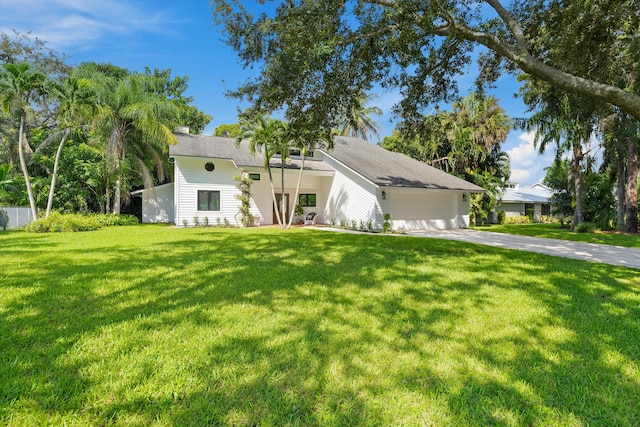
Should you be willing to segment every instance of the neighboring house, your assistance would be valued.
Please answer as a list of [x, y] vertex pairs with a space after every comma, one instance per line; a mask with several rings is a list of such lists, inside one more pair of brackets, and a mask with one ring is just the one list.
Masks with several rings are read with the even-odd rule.
[[[371, 143], [356, 138], [336, 137], [333, 150], [317, 149], [306, 157], [298, 201], [306, 214], [313, 212], [317, 213], [316, 224], [368, 224], [377, 229], [383, 228], [384, 214], [392, 214], [392, 230], [465, 228], [469, 226], [469, 193], [484, 192], [482, 188], [401, 154], [391, 152]], [[170, 147], [170, 156], [176, 168], [172, 185], [138, 192], [143, 196], [143, 222], [173, 222], [179, 226], [193, 226], [196, 218], [201, 223], [206, 219], [209, 224], [225, 223], [240, 224], [238, 210], [239, 206], [237, 182], [234, 178], [246, 170], [253, 178], [251, 212], [259, 225], [276, 224], [269, 180], [261, 153], [250, 154], [246, 140], [236, 148], [234, 139], [198, 135], [176, 134], [178, 144]], [[284, 195], [287, 211], [291, 211], [301, 163], [300, 157], [290, 152], [291, 161], [285, 164]], [[282, 197], [280, 163], [279, 155], [270, 162], [278, 201]]]
[[533, 185], [529, 186], [520, 187], [518, 183], [509, 183], [503, 194], [501, 203], [496, 208], [496, 212], [505, 211], [506, 216], [512, 216], [527, 215], [528, 210], [533, 209], [533, 218], [534, 222], [539, 222], [542, 215], [547, 216], [551, 215], [550, 201], [553, 192], [550, 188], [541, 183], [537, 183]]

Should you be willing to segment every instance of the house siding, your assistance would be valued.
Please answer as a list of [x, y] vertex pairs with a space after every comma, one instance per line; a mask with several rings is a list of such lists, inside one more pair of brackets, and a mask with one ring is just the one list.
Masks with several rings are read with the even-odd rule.
[[[239, 225], [240, 218], [238, 216], [240, 201], [236, 198], [240, 194], [234, 177], [240, 175], [241, 171], [231, 161], [218, 159], [213, 160], [204, 158], [186, 157], [175, 157], [175, 221], [178, 226], [190, 226], [194, 225], [196, 215], [201, 223], [207, 218], [210, 225], [214, 225], [218, 223], [224, 224], [226, 219], [231, 225]], [[220, 211], [198, 211], [197, 206], [197, 194], [199, 190], [220, 192]], [[252, 200], [250, 211], [255, 217], [264, 218], [260, 209], [264, 209], [265, 200], [260, 198]], [[257, 194], [264, 193], [262, 178], [252, 186], [252, 193]], [[204, 164], [210, 161], [215, 164], [215, 169], [210, 172], [205, 169]], [[246, 169], [252, 173], [256, 171]], [[266, 186], [268, 189], [268, 178]]]
[[[175, 190], [174, 199], [175, 223], [179, 226], [184, 226], [185, 219], [188, 226], [193, 226], [195, 215], [201, 223], [206, 216], [210, 224], [224, 223], [225, 219], [232, 225], [240, 226], [240, 220], [238, 213], [240, 202], [236, 197], [240, 194], [234, 177], [240, 175], [242, 170], [252, 173], [260, 173], [260, 180], [254, 180], [251, 189], [252, 197], [250, 210], [255, 219], [254, 225], [273, 225], [273, 204], [268, 172], [264, 169], [255, 167], [239, 168], [230, 160], [200, 158], [196, 157], [175, 156]], [[326, 194], [323, 190], [324, 177], [304, 172], [300, 188], [300, 194], [311, 193], [316, 194], [317, 200], [316, 207], [308, 207], [304, 208], [305, 213], [312, 212], [320, 213], [326, 203]], [[220, 191], [220, 211], [197, 211], [197, 194], [198, 190], [213, 191]], [[285, 170], [285, 192], [290, 198], [290, 210], [294, 205], [294, 198], [298, 177], [298, 171], [290, 170]], [[280, 169], [272, 169], [275, 192], [282, 192]], [[204, 165], [208, 162], [214, 163], [215, 168], [212, 172], [206, 171]]]
[[367, 222], [371, 220], [374, 228], [382, 228], [382, 210], [377, 198], [377, 186], [351, 170], [329, 157], [325, 157], [325, 161], [337, 171], [331, 181], [327, 195], [327, 202], [323, 213], [324, 221], [329, 222], [354, 221], [358, 224], [362, 221]]

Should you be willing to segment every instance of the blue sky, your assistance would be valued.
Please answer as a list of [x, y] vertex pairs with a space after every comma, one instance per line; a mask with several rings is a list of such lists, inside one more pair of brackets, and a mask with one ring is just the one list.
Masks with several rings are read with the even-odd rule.
[[[207, 0], [0, 0], [0, 30], [9, 33], [13, 28], [24, 33], [29, 32], [47, 42], [48, 46], [67, 55], [69, 64], [76, 65], [84, 61], [114, 64], [131, 70], [142, 71], [144, 67], [164, 69], [170, 68], [173, 75], [189, 76], [189, 89], [187, 93], [195, 98], [193, 104], [214, 117], [204, 132], [209, 135], [218, 124], [237, 122], [237, 109], [245, 107], [236, 100], [225, 98], [224, 93], [230, 89], [234, 89], [255, 71], [242, 69], [234, 52], [220, 41], [221, 35], [212, 25], [212, 15]], [[544, 177], [544, 168], [554, 159], [552, 150], [541, 157], [533, 147], [533, 135], [512, 130], [504, 147], [511, 157], [512, 180], [524, 185], [534, 184]], [[525, 116], [525, 108], [521, 101], [512, 96], [519, 89], [512, 77], [502, 77], [498, 83], [500, 88], [492, 92], [511, 117]], [[391, 108], [399, 98], [396, 92], [380, 93], [373, 103], [385, 112], [378, 120], [382, 127], [381, 138], [390, 134], [394, 127]], [[459, 85], [463, 93], [471, 87], [474, 75], [460, 77]]]

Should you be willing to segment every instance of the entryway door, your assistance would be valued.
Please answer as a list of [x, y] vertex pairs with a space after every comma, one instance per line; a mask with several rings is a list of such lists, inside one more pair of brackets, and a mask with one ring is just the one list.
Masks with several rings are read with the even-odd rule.
[[[285, 215], [285, 221], [287, 221], [288, 222], [290, 214], [289, 199], [289, 193], [285, 193], [284, 195]], [[276, 198], [278, 205], [279, 210], [281, 210], [282, 206], [282, 193], [276, 193]], [[278, 220], [276, 215], [275, 204], [273, 207], [273, 224], [278, 224]]]

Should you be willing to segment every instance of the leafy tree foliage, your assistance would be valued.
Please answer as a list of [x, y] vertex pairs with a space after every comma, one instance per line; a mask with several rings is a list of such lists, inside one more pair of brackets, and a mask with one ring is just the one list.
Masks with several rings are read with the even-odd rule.
[[122, 202], [122, 190], [130, 187], [131, 183], [126, 179], [128, 170], [136, 171], [142, 179], [146, 187], [151, 187], [153, 183], [150, 170], [154, 169], [159, 180], [163, 181], [168, 169], [165, 161], [168, 145], [177, 143], [172, 131], [175, 126], [175, 119], [179, 109], [165, 97], [154, 93], [154, 84], [158, 81], [145, 74], [131, 73], [120, 79], [103, 74], [91, 64], [87, 64], [78, 69], [78, 75], [90, 82], [96, 96], [99, 113], [93, 117], [95, 136], [106, 142], [105, 146], [106, 160], [116, 175], [113, 193], [112, 213], [119, 214]]
[[[607, 230], [613, 228], [615, 221], [615, 200], [612, 182], [606, 173], [593, 171], [588, 167], [584, 174], [585, 202], [583, 216], [585, 222], [596, 224], [599, 228]], [[570, 179], [573, 160], [557, 158], [552, 165], [546, 168], [547, 173], [544, 179], [544, 184], [550, 187], [554, 192], [550, 200], [553, 207], [552, 213], [560, 218], [563, 225], [565, 218], [572, 218], [575, 210], [576, 198], [576, 192], [575, 181]]]
[[9, 191], [14, 191], [14, 189], [11, 185], [13, 181], [10, 175], [10, 171], [12, 167], [9, 163], [0, 164], [0, 203], [3, 203], [6, 198]]
[[218, 126], [214, 129], [213, 136], [221, 137], [234, 138], [238, 137], [241, 131], [240, 126], [237, 122], [233, 124], [222, 124]]
[[[4, 113], [0, 119], [0, 161], [13, 166], [20, 161], [21, 177], [13, 176], [13, 186], [27, 195], [13, 193], [6, 196], [14, 203], [31, 205], [32, 211], [46, 207], [46, 217], [53, 209], [118, 211], [121, 197], [126, 199], [127, 190], [134, 186], [150, 185], [168, 179], [168, 151], [166, 143], [174, 138], [171, 131], [176, 123], [186, 124], [195, 132], [201, 131], [211, 118], [191, 105], [192, 98], [184, 96], [187, 86], [187, 77], [171, 77], [171, 70], [146, 69], [144, 73], [133, 73], [124, 68], [109, 64], [84, 64], [74, 69], [65, 64], [64, 57], [47, 48], [46, 43], [29, 35], [15, 32], [11, 34], [2, 33], [0, 43], [2, 102]], [[106, 131], [111, 124], [114, 132]], [[157, 182], [151, 177], [155, 173]]]
[[189, 126], [189, 133], [196, 134], [200, 134], [210, 122], [213, 117], [199, 110], [191, 104], [193, 101], [193, 96], [185, 96], [184, 93], [188, 88], [188, 76], [182, 77], [178, 76], [171, 78], [171, 69], [160, 70], [156, 68], [152, 71], [147, 66], [144, 73], [150, 77], [151, 85], [155, 94], [166, 97], [169, 101], [175, 104], [179, 111], [177, 121], [180, 126]]
[[538, 83], [529, 79], [525, 84], [523, 90], [525, 102], [534, 113], [528, 121], [527, 126], [529, 130], [535, 130], [535, 138], [534, 142], [541, 154], [553, 143], [559, 156], [566, 152], [571, 153], [572, 162], [568, 172], [575, 192], [575, 207], [572, 224], [572, 228], [579, 226], [584, 220], [586, 186], [584, 184], [584, 172], [589, 154], [592, 134], [597, 130], [600, 105], [590, 99], [567, 93], [549, 85]]
[[264, 6], [261, 13], [255, 14], [243, 2], [236, 0], [212, 0], [212, 6], [215, 22], [222, 27], [229, 45], [236, 50], [245, 65], [260, 65], [262, 73], [239, 88], [233, 95], [249, 98], [257, 109], [272, 111], [286, 108], [286, 117], [293, 128], [309, 125], [324, 133], [335, 127], [344, 107], [356, 104], [357, 97], [377, 83], [386, 88], [399, 87], [403, 96], [397, 110], [406, 120], [421, 119], [423, 109], [436, 102], [453, 100], [457, 92], [457, 75], [467, 72], [474, 51], [479, 45], [487, 50], [481, 62], [480, 84], [493, 82], [504, 71], [524, 72], [563, 90], [615, 105], [640, 120], [640, 94], [630, 85], [618, 85], [618, 75], [638, 76], [637, 61], [608, 59], [629, 56], [638, 57], [638, 0], [589, 0], [585, 2], [569, 2], [561, 0], [512, 0], [504, 5], [498, 0], [471, 2], [464, 0], [433, 1], [411, 0], [354, 0], [338, 2], [320, 0], [280, 1], [276, 7]]

